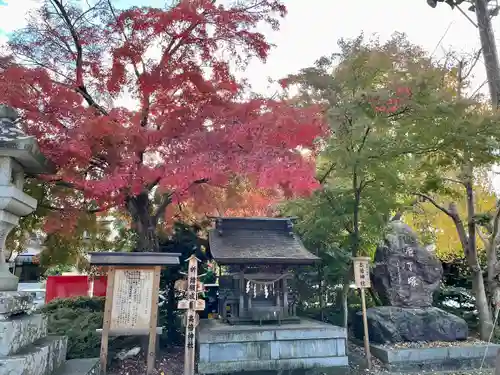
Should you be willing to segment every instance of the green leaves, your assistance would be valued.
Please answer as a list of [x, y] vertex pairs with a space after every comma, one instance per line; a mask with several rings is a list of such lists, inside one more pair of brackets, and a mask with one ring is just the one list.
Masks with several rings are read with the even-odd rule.
[[324, 189], [309, 198], [287, 204], [285, 212], [300, 217], [298, 228], [305, 241], [320, 253], [336, 252], [350, 250], [353, 254], [370, 253], [380, 239], [391, 214], [401, 209], [411, 208], [416, 202], [415, 192], [434, 194], [454, 199], [461, 196], [453, 181], [461, 177], [456, 174], [471, 162], [476, 170], [497, 161], [500, 135], [497, 115], [487, 112], [481, 104], [469, 99], [458, 98], [459, 87], [463, 86], [463, 82], [458, 82], [459, 69], [448, 63], [446, 67], [432, 60], [419, 47], [412, 45], [403, 34], [395, 34], [392, 39], [382, 45], [377, 39], [368, 40], [362, 36], [352, 40], [340, 40], [339, 45], [340, 53], [319, 59], [315, 66], [307, 68], [287, 79], [297, 90], [296, 102], [322, 104], [330, 135], [322, 140], [323, 148], [317, 160], [317, 176]]

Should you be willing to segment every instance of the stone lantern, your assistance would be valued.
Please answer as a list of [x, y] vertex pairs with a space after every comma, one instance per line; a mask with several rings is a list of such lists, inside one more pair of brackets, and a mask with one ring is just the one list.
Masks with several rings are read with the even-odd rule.
[[55, 169], [52, 163], [43, 156], [34, 137], [26, 135], [17, 125], [18, 113], [13, 109], [0, 103], [0, 292], [6, 292], [17, 291], [18, 285], [18, 278], [10, 272], [5, 259], [5, 242], [8, 234], [18, 224], [20, 217], [28, 215], [36, 209], [38, 201], [23, 192], [25, 173], [34, 174], [54, 173]]

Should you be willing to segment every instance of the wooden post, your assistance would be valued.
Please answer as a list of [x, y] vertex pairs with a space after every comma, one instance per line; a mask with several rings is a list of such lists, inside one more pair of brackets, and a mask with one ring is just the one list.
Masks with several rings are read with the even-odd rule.
[[152, 375], [155, 367], [156, 351], [156, 345], [157, 333], [156, 331], [158, 319], [158, 308], [159, 288], [161, 272], [161, 267], [158, 266], [154, 268], [153, 288], [151, 304], [151, 315], [149, 329], [149, 339], [147, 361], [147, 375]]
[[115, 268], [110, 266], [107, 275], [107, 287], [106, 292], [105, 307], [103, 319], [103, 324], [101, 341], [100, 356], [100, 375], [106, 375], [107, 371], [108, 344], [109, 338], [109, 331], [111, 323], [111, 315], [113, 299], [114, 282]]
[[364, 346], [368, 369], [370, 370], [372, 366], [371, 360], [371, 356], [369, 340], [369, 334], [367, 317], [365, 289], [371, 286], [370, 278], [369, 263], [371, 259], [368, 257], [356, 257], [351, 260], [353, 260], [354, 276], [356, 287], [361, 290], [362, 310], [363, 321], [364, 331]]
[[244, 271], [242, 267], [240, 270], [240, 277], [239, 282], [240, 286], [239, 305], [238, 312], [238, 316], [241, 317], [244, 315], [245, 293], [246, 295], [246, 285], [244, 275]]
[[283, 285], [283, 305], [285, 313], [286, 314], [288, 315], [288, 310], [289, 306], [288, 301], [288, 290], [287, 279], [286, 277], [282, 279]]
[[[187, 298], [179, 301], [178, 308], [187, 310], [185, 314], [185, 346], [184, 369], [184, 375], [194, 375], [195, 371], [195, 329], [198, 324], [199, 318], [196, 310], [205, 310], [205, 303], [204, 299], [198, 300], [198, 293], [203, 291], [203, 285], [198, 280], [198, 264], [199, 260], [193, 254], [188, 260], [188, 271], [185, 294]], [[178, 285], [184, 284], [185, 283], [178, 283]]]
[[361, 288], [362, 313], [363, 318], [364, 332], [364, 345], [366, 356], [367, 364], [369, 369], [371, 370], [371, 356], [369, 340], [368, 324], [367, 320], [366, 303], [365, 292], [365, 288]]

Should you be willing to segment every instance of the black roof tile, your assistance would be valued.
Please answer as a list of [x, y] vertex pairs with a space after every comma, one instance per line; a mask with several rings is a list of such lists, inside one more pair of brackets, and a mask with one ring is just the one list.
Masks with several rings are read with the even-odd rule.
[[305, 248], [302, 242], [293, 231], [292, 218], [238, 218], [218, 217], [214, 218], [217, 226], [209, 232], [209, 242], [211, 254], [216, 261], [222, 264], [242, 264], [246, 263], [273, 264], [311, 264], [319, 259]]

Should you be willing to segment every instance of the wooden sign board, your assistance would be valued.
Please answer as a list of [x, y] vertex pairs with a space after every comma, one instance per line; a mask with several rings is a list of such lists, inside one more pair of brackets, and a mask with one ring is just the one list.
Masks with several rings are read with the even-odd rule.
[[195, 310], [200, 311], [201, 311], [205, 310], [206, 306], [206, 301], [203, 299], [197, 299], [195, 305]]
[[[187, 311], [184, 315], [182, 323], [182, 324], [185, 328], [188, 324], [188, 314]], [[194, 327], [197, 327], [199, 325], [199, 321], [200, 319], [198, 314], [195, 314], [194, 325]]]
[[148, 330], [150, 325], [152, 305], [152, 297], [154, 277], [154, 268], [148, 269], [115, 269], [110, 326], [110, 330], [131, 330], [135, 329]]
[[205, 310], [206, 305], [206, 301], [202, 299], [194, 300], [195, 301], [183, 299], [185, 300], [180, 300], [178, 303], [178, 308], [181, 309], [189, 309], [190, 307], [190, 303], [193, 302], [193, 306], [195, 311], [201, 311]]
[[370, 273], [370, 268], [369, 263], [372, 258], [366, 257], [354, 257], [353, 260], [354, 274], [355, 284], [357, 288], [371, 288]]
[[364, 342], [365, 352], [368, 368], [371, 369], [371, 355], [369, 341], [368, 323], [367, 320], [366, 304], [365, 289], [371, 287], [370, 276], [370, 262], [371, 258], [367, 257], [352, 257], [353, 263], [355, 283], [356, 287], [360, 289], [361, 297], [362, 312], [364, 332]]
[[100, 374], [105, 375], [107, 371], [108, 344], [110, 335], [149, 335], [147, 355], [147, 364], [146, 375], [153, 375], [155, 362], [155, 357], [158, 304], [161, 268], [168, 265], [179, 265], [180, 253], [132, 252], [91, 252], [90, 257], [90, 264], [95, 267], [108, 268], [108, 273], [105, 306], [102, 331], [100, 359]]

